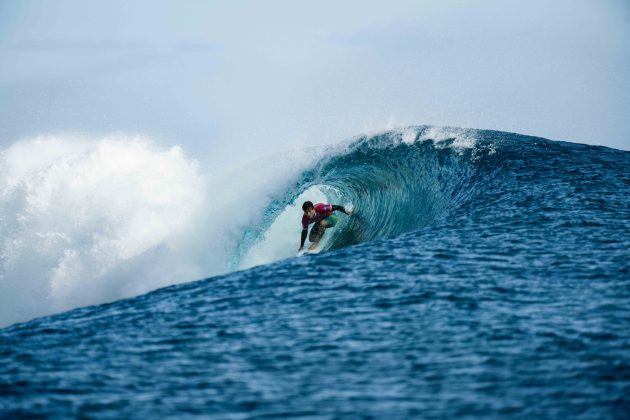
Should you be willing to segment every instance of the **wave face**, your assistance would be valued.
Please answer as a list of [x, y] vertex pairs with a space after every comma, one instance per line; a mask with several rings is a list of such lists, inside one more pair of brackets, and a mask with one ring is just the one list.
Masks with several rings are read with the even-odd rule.
[[[82, 151], [55, 143], [53, 156], [38, 162], [37, 146], [5, 151], [3, 207], [2, 316], [24, 307], [23, 298], [40, 306], [52, 298], [78, 305], [126, 295], [126, 287], [144, 290], [174, 284], [148, 294], [39, 318], [0, 330], [0, 417], [58, 416], [63, 417], [298, 416], [351, 417], [357, 414], [381, 418], [530, 417], [624, 417], [630, 410], [630, 329], [630, 152], [491, 131], [419, 126], [361, 137], [335, 147], [253, 165], [252, 180], [245, 179], [249, 169], [214, 179], [176, 150], [160, 150], [149, 145], [100, 139]], [[333, 202], [354, 207], [357, 216], [345, 217], [325, 235], [326, 253], [295, 259], [300, 231], [300, 206], [304, 199]], [[118, 162], [108, 166], [109, 147], [121, 147], [147, 171], [128, 171]], [[204, 281], [179, 284], [199, 272], [224, 272]], [[144, 182], [162, 175], [155, 190]]]

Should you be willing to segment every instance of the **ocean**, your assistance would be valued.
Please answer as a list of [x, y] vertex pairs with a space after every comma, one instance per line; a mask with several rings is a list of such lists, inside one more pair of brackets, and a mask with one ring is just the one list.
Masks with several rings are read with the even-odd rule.
[[[172, 241], [168, 253], [159, 241], [124, 248], [134, 265], [121, 267], [120, 259], [104, 259], [93, 239], [116, 229], [110, 228], [88, 238], [83, 227], [74, 241], [70, 230], [44, 237], [33, 234], [45, 219], [24, 210], [35, 181], [2, 202], [4, 236], [11, 235], [14, 253], [4, 242], [2, 277], [4, 329], [0, 329], [0, 417], [171, 418], [276, 418], [630, 418], [630, 152], [496, 131], [419, 126], [354, 137], [338, 146], [308, 152], [308, 162], [256, 200], [261, 210], [241, 219], [207, 256], [203, 251], [206, 242]], [[320, 254], [295, 258], [299, 244], [301, 204], [306, 199], [353, 207], [351, 218], [340, 213], [338, 225], [326, 232]], [[27, 242], [23, 220], [30, 220], [28, 238], [50, 238], [45, 251], [27, 245], [21, 258], [16, 243]], [[77, 160], [67, 159], [36, 179], [54, 179]], [[209, 269], [214, 266], [219, 275], [191, 282]], [[195, 194], [182, 194], [177, 200], [193, 202]], [[147, 286], [123, 289], [142, 278]], [[192, 254], [209, 265], [193, 264]], [[74, 260], [82, 271], [67, 269]], [[177, 149], [168, 158], [179, 162]], [[177, 271], [185, 265], [202, 269]], [[153, 272], [138, 267], [164, 267]], [[151, 276], [167, 278], [151, 284]], [[182, 220], [167, 214], [174, 225]], [[28, 280], [42, 275], [40, 284]]]

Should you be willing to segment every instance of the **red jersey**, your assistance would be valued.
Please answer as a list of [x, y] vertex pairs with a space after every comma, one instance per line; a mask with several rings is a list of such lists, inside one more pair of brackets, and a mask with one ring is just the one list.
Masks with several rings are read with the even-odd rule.
[[314, 217], [310, 219], [307, 215], [303, 215], [302, 222], [303, 229], [307, 229], [309, 224], [318, 222], [330, 216], [333, 212], [331, 204], [318, 203], [314, 205], [314, 209], [316, 213]]

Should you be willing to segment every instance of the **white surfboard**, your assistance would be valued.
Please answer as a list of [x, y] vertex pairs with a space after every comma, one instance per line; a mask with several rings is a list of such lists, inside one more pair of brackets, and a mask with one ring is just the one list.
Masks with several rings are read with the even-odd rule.
[[303, 250], [298, 252], [297, 257], [300, 257], [306, 255], [317, 254], [321, 252], [321, 248], [317, 248], [313, 250], [307, 250], [309, 249]]

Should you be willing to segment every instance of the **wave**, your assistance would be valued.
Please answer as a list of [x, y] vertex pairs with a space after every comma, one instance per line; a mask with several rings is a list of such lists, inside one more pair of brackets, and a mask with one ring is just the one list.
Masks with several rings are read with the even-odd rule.
[[281, 195], [273, 199], [260, 220], [246, 229], [231, 260], [231, 268], [245, 268], [296, 255], [300, 234], [301, 205], [304, 200], [341, 204], [354, 209], [355, 213], [351, 218], [340, 215], [340, 222], [322, 241], [322, 249], [332, 250], [363, 242], [391, 237], [430, 225], [466, 200], [475, 190], [475, 177], [480, 157], [496, 153], [493, 143], [485, 143], [476, 130], [442, 127], [419, 126], [358, 137], [344, 144], [324, 151], [313, 167], [303, 172], [297, 181]]
[[0, 326], [76, 307], [107, 302], [136, 295], [167, 285], [213, 276], [293, 257], [299, 247], [301, 208], [303, 200], [341, 204], [356, 210], [351, 219], [340, 214], [338, 226], [327, 231], [322, 246], [329, 251], [369, 241], [389, 238], [450, 220], [466, 211], [483, 211], [483, 201], [470, 206], [472, 197], [489, 192], [488, 183], [495, 182], [494, 191], [510, 190], [507, 183], [496, 182], [507, 161], [518, 162], [526, 146], [547, 160], [551, 141], [506, 133], [443, 127], [419, 126], [356, 137], [333, 147], [304, 149], [262, 159], [227, 173], [212, 173], [184, 154], [181, 147], [164, 148], [156, 146], [150, 139], [122, 134], [100, 138], [48, 136], [17, 142], [0, 153]]

